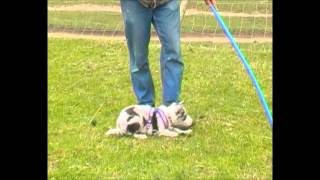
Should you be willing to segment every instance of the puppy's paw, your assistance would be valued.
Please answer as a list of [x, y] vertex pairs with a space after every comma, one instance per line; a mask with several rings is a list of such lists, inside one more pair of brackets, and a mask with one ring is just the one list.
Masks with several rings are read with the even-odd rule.
[[113, 128], [115, 129], [110, 129], [104, 134], [107, 136], [123, 136], [126, 132], [124, 130], [117, 128]]
[[172, 131], [168, 129], [166, 129], [164, 130], [160, 132], [159, 131], [159, 136], [173, 137], [177, 137], [179, 134], [176, 132]]
[[193, 132], [192, 131], [191, 129], [186, 130], [182, 130], [177, 128], [172, 129], [179, 134], [188, 135], [189, 135]]

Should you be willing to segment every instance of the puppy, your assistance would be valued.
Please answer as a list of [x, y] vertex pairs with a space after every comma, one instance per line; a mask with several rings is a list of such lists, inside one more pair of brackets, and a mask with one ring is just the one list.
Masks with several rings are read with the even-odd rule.
[[175, 137], [181, 134], [191, 134], [192, 130], [190, 128], [192, 125], [192, 117], [188, 116], [185, 109], [181, 103], [174, 103], [167, 107], [163, 105], [158, 108], [153, 108], [149, 106], [141, 105], [132, 105], [127, 107], [121, 111], [117, 119], [116, 128], [108, 130], [106, 133], [107, 136], [114, 135], [119, 136], [128, 135], [132, 135], [137, 138], [147, 138], [147, 135], [153, 135], [155, 134], [160, 136]]

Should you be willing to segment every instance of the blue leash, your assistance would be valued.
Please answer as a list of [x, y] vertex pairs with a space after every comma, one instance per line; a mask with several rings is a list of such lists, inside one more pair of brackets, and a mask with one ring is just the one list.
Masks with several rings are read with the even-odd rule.
[[218, 13], [215, 7], [211, 4], [209, 4], [209, 6], [211, 10], [218, 22], [218, 23], [222, 29], [229, 40], [231, 44], [235, 50], [240, 60], [244, 65], [246, 70], [250, 77], [254, 85], [259, 97], [260, 101], [263, 106], [265, 113], [268, 119], [269, 123], [272, 128], [273, 124], [273, 120], [272, 116], [265, 99], [263, 95], [262, 91], [254, 74], [246, 60], [246, 59], [239, 48], [232, 35], [229, 31], [223, 20]]

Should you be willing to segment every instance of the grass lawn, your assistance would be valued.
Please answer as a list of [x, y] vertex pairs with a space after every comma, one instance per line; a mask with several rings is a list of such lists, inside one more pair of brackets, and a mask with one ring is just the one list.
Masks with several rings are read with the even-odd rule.
[[120, 13], [106, 12], [83, 12], [79, 11], [73, 12], [69, 12], [63, 11], [59, 12], [49, 11], [48, 14], [48, 25], [54, 28], [55, 27], [60, 27], [76, 29], [92, 29], [99, 30], [97, 29], [108, 30], [122, 30], [124, 29], [123, 25], [123, 21], [122, 17]]
[[[182, 44], [182, 50], [185, 66], [181, 98], [184, 102], [188, 112], [194, 119], [195, 123], [192, 136], [183, 136], [173, 139], [162, 137], [151, 137], [144, 140], [140, 140], [129, 137], [119, 138], [107, 138], [104, 134], [109, 127], [114, 127], [116, 118], [122, 108], [136, 102], [131, 90], [126, 44], [122, 42], [61, 39], [57, 38], [49, 38], [48, 47], [48, 171], [49, 179], [186, 179], [272, 179], [272, 131], [269, 125], [252, 84], [242, 65], [228, 43], [217, 45], [216, 49], [212, 48], [213, 44], [207, 43]], [[272, 44], [241, 44], [256, 75], [266, 96], [268, 102], [272, 110]], [[150, 64], [153, 74], [157, 95], [157, 105], [160, 105], [161, 90], [159, 66], [159, 59], [160, 45], [152, 41], [150, 45]], [[95, 113], [97, 124], [94, 128], [89, 122]]]

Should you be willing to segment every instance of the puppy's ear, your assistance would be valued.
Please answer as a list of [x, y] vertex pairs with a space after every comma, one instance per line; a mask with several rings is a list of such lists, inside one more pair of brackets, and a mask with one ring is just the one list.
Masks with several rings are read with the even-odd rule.
[[140, 124], [138, 123], [131, 123], [133, 124], [128, 124], [127, 129], [128, 132], [133, 133], [134, 133], [139, 130], [140, 126]]
[[127, 125], [127, 131], [131, 133], [133, 133], [139, 130], [140, 127], [139, 118], [140, 117], [136, 116], [131, 119], [130, 120]]
[[114, 129], [110, 129], [104, 134], [107, 136], [121, 136], [125, 134], [126, 133], [125, 130], [124, 130], [117, 128], [112, 128]]

